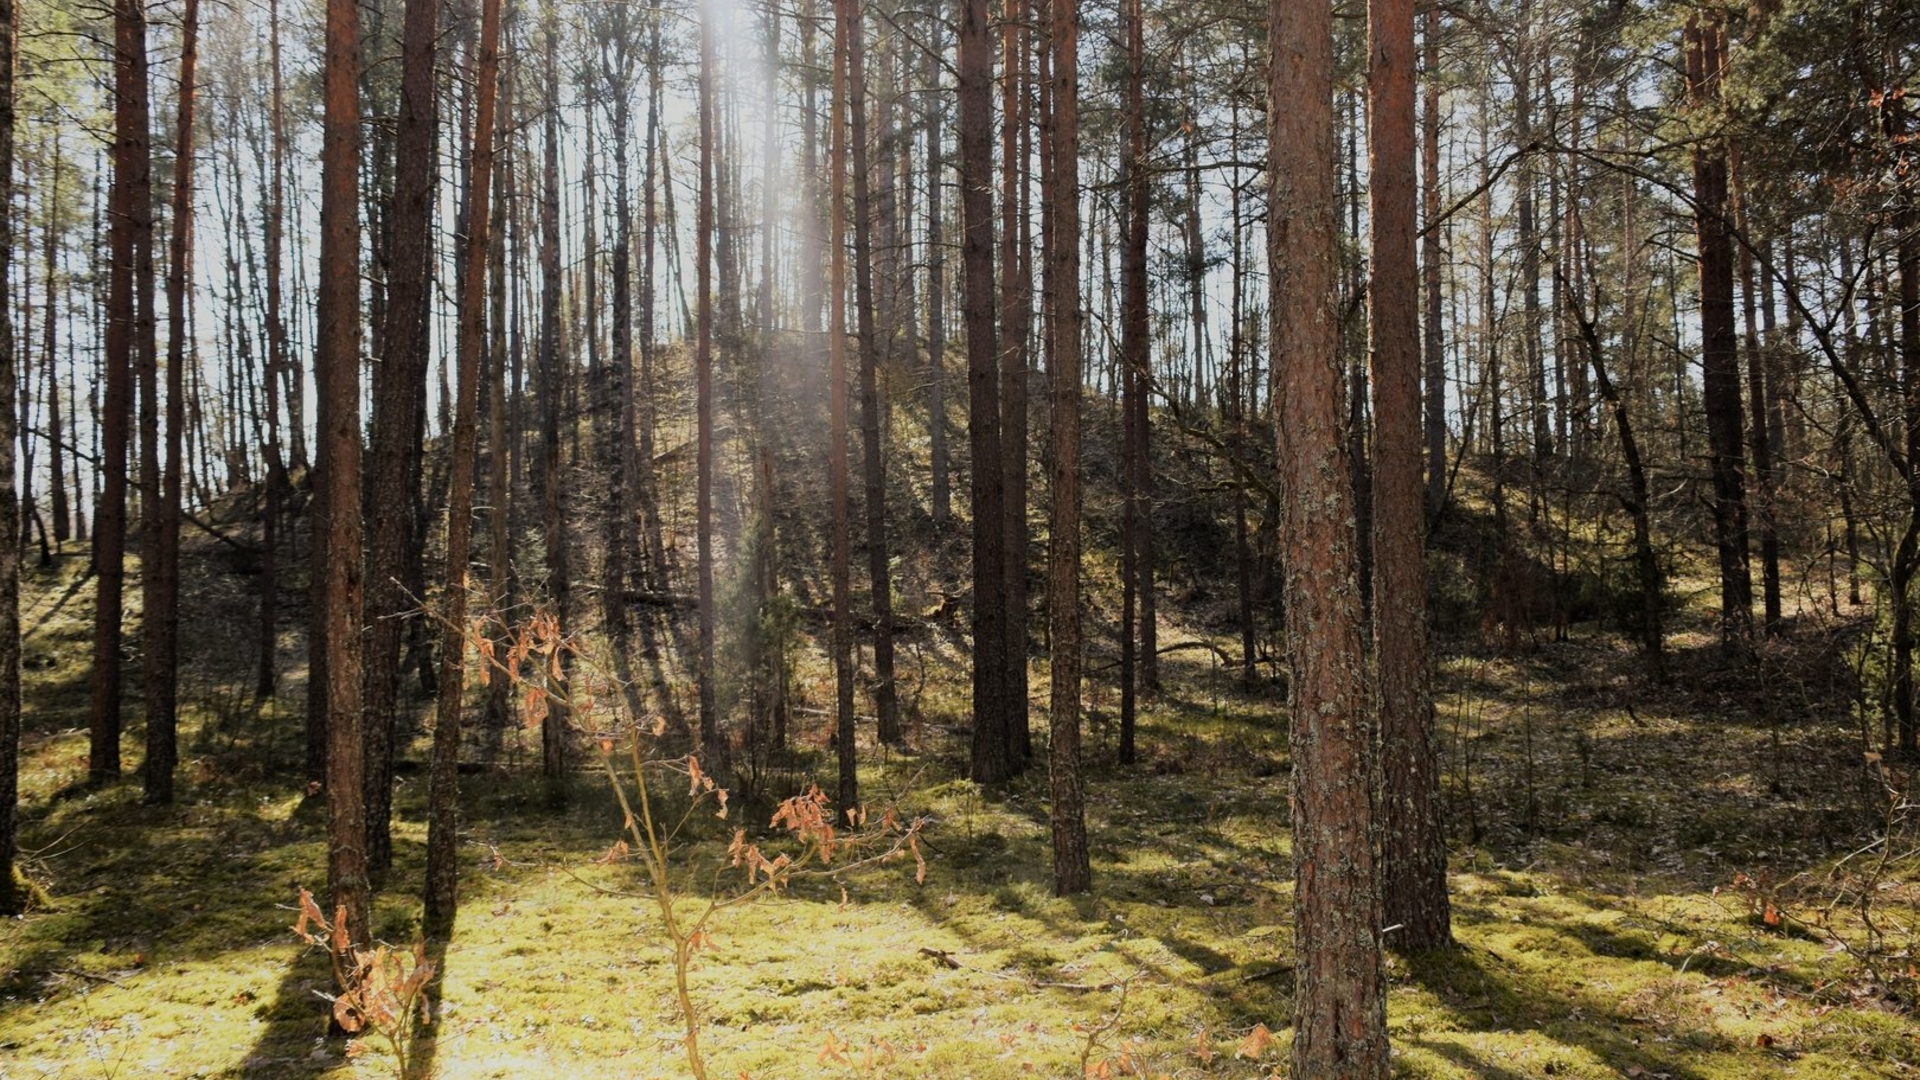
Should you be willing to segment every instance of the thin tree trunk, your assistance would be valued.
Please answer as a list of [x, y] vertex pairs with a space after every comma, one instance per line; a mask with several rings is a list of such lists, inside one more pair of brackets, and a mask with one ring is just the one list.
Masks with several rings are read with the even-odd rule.
[[[827, 360], [820, 348], [824, 343], [820, 333], [824, 291], [822, 265], [824, 242], [819, 160], [817, 79], [808, 79], [804, 81], [801, 117], [803, 192], [799, 287], [800, 297], [800, 324], [808, 362]], [[814, 71], [817, 65], [816, 45], [817, 19], [814, 0], [800, 0], [801, 70]]]
[[828, 325], [829, 481], [832, 527], [832, 617], [831, 648], [836, 690], [835, 735], [838, 771], [837, 803], [843, 812], [859, 806], [855, 731], [851, 612], [848, 434], [848, 410], [845, 350], [846, 328], [846, 247], [845, 243], [847, 127], [850, 38], [859, 28], [852, 0], [836, 0], [830, 117], [830, 147]]
[[931, 513], [936, 526], [944, 526], [951, 518], [951, 488], [947, 433], [946, 378], [943, 359], [946, 346], [946, 258], [943, 215], [944, 191], [942, 183], [944, 98], [939, 91], [943, 51], [943, 20], [937, 12], [929, 12], [925, 75], [929, 92], [925, 99], [927, 240], [927, 288], [928, 423], [931, 478]]
[[627, 585], [634, 519], [633, 472], [638, 467], [632, 296], [632, 212], [629, 181], [631, 111], [627, 81], [630, 75], [629, 24], [625, 10], [612, 9], [611, 41], [600, 42], [600, 87], [609, 95], [613, 143], [615, 235], [611, 253], [612, 300], [612, 353], [609, 367], [595, 373], [604, 396], [599, 404], [605, 418], [597, 428], [603, 435], [600, 464], [607, 476], [607, 505], [603, 513], [603, 619], [616, 640], [616, 648], [623, 647], [629, 619], [622, 596]]
[[121, 771], [121, 661], [127, 505], [128, 425], [131, 418], [134, 357], [152, 328], [140, 318], [136, 295], [151, 289], [137, 280], [150, 258], [141, 259], [142, 246], [150, 246], [152, 229], [150, 137], [148, 132], [146, 22], [143, 0], [115, 0], [115, 137], [108, 211], [109, 265], [104, 353], [105, 387], [98, 425], [101, 441], [101, 494], [96, 502], [95, 539], [96, 596], [89, 747], [89, 780], [95, 784], [118, 777]]
[[329, 889], [335, 906], [345, 911], [346, 939], [352, 948], [369, 943], [371, 897], [368, 877], [362, 691], [362, 557], [360, 408], [360, 236], [358, 182], [361, 113], [357, 90], [361, 65], [358, 4], [353, 0], [328, 0], [326, 30], [317, 351], [319, 459], [316, 491], [324, 494], [316, 523], [312, 570], [322, 602], [314, 611], [319, 664], [312, 666], [317, 679], [324, 668], [322, 693], [326, 741], [325, 788], [328, 794]]
[[1781, 631], [1782, 611], [1779, 538], [1775, 518], [1772, 452], [1768, 418], [1770, 396], [1767, 375], [1768, 360], [1758, 328], [1754, 253], [1749, 232], [1748, 196], [1737, 147], [1729, 149], [1730, 197], [1734, 227], [1750, 240], [1739, 244], [1738, 271], [1742, 301], [1743, 337], [1750, 416], [1747, 422], [1747, 440], [1755, 485], [1750, 517], [1757, 526], [1762, 577], [1763, 631], [1770, 638]]
[[[559, 89], [557, 42], [560, 35], [556, 0], [545, 0], [543, 15], [544, 92], [541, 215], [541, 303], [538, 355], [540, 376], [542, 499], [542, 516], [546, 564], [546, 588], [559, 639], [565, 640], [571, 626], [570, 554], [566, 518], [567, 471], [561, 459], [560, 430], [564, 377], [560, 312], [561, 274], [560, 264]], [[560, 779], [565, 769], [565, 734], [570, 719], [565, 701], [550, 698], [541, 724], [543, 773], [550, 785]], [[570, 664], [570, 653], [562, 649], [557, 658], [563, 678]]]
[[[1729, 200], [1726, 147], [1716, 138], [1695, 145], [1693, 153], [1703, 369], [1702, 398], [1707, 417], [1714, 497], [1713, 508], [1721, 587], [1721, 634], [1723, 647], [1738, 653], [1747, 649], [1752, 633], [1752, 589], [1749, 559], [1741, 396], [1733, 297], [1734, 262], [1728, 216]], [[1725, 47], [1724, 27], [1716, 16], [1704, 26], [1697, 15], [1689, 17], [1684, 30], [1686, 73], [1690, 101], [1702, 107], [1719, 98]]]
[[[753, 450], [757, 484], [753, 524], [751, 576], [758, 628], [769, 627], [780, 589], [775, 470], [776, 444], [785, 444], [778, 411], [780, 342], [775, 305], [778, 265], [775, 242], [780, 196], [779, 145], [780, 119], [779, 107], [781, 7], [776, 1], [766, 9], [762, 60], [766, 79], [762, 141], [762, 196], [760, 237], [759, 328], [759, 366], [753, 401], [755, 423]], [[748, 758], [765, 762], [769, 750], [786, 748], [785, 642], [779, 633], [750, 632], [751, 711], [746, 730]]]
[[1055, 896], [1089, 892], [1091, 879], [1080, 769], [1082, 639], [1080, 617], [1080, 459], [1081, 329], [1079, 240], [1078, 123], [1078, 0], [1048, 0], [1051, 7], [1053, 198], [1047, 205], [1052, 218], [1047, 231], [1046, 257], [1054, 268], [1055, 289], [1049, 321], [1052, 473], [1048, 589], [1051, 684], [1049, 765], [1052, 802], [1050, 818]]
[[[19, 553], [11, 543], [0, 544], [0, 914], [15, 914], [26, 908], [31, 892], [22, 887], [16, 864], [19, 852], [17, 827], [18, 779], [21, 733], [21, 635], [19, 611]], [[0, 521], [14, 521], [19, 510], [15, 485], [15, 451], [17, 432], [14, 330], [10, 308], [0, 302]], [[0, 0], [0, 206], [12, 207], [14, 191], [15, 66], [16, 10], [13, 0]], [[0, 298], [8, 295], [14, 250], [13, 214], [0, 212]]]
[[1142, 567], [1144, 448], [1141, 427], [1148, 415], [1145, 404], [1151, 367], [1147, 256], [1150, 180], [1147, 174], [1144, 104], [1144, 6], [1142, 0], [1127, 0], [1124, 7], [1127, 72], [1124, 145], [1121, 166], [1125, 203], [1121, 259], [1121, 305], [1120, 338], [1122, 437], [1121, 489], [1122, 493], [1121, 556], [1122, 617], [1121, 621], [1119, 763], [1129, 765], [1136, 761], [1136, 716], [1139, 681], [1136, 669], [1136, 646], [1143, 628], [1135, 613], [1145, 609], [1145, 593], [1151, 592], [1152, 572]]
[[[494, 175], [490, 225], [488, 349], [483, 372], [487, 424], [488, 572], [485, 614], [497, 653], [504, 656], [510, 647], [505, 614], [511, 607], [511, 558], [508, 530], [512, 496], [508, 470], [509, 456], [506, 386], [513, 351], [509, 336], [508, 233], [516, 227], [509, 209], [515, 175], [512, 139], [516, 64], [512, 62], [512, 35], [508, 34], [509, 47], [496, 90]], [[481, 717], [485, 743], [491, 747], [502, 741], [509, 722], [511, 678], [489, 678]]]
[[[1240, 166], [1234, 165], [1230, 176], [1231, 272], [1230, 378], [1228, 416], [1236, 446], [1244, 450], [1250, 442], [1248, 420], [1254, 409], [1255, 392], [1248, 372], [1249, 344], [1246, 333], [1246, 266], [1249, 244], [1243, 208], [1243, 183]], [[1253, 589], [1253, 556], [1249, 525], [1249, 486], [1243, 482], [1235, 484], [1233, 495], [1236, 585], [1236, 611], [1241, 647], [1241, 676], [1243, 689], [1251, 690], [1255, 686], [1257, 655]], [[1237, 100], [1230, 109], [1230, 156], [1239, 157], [1241, 126], [1240, 106]]]
[[1649, 486], [1647, 473], [1623, 395], [1618, 390], [1606, 369], [1603, 346], [1594, 319], [1587, 315], [1579, 291], [1569, 289], [1570, 310], [1587, 353], [1596, 388], [1613, 414], [1629, 484], [1626, 507], [1633, 521], [1636, 572], [1641, 593], [1641, 630], [1642, 650], [1655, 681], [1666, 680], [1664, 647], [1662, 582], [1657, 556], [1652, 539]]
[[1268, 239], [1279, 475], [1289, 477], [1281, 523], [1286, 565], [1286, 611], [1289, 634], [1296, 940], [1301, 950], [1296, 963], [1292, 1076], [1384, 1080], [1388, 1073], [1380, 886], [1372, 779], [1373, 734], [1368, 723], [1350, 467], [1342, 432], [1344, 410], [1337, 313], [1332, 9], [1313, 0], [1273, 0], [1269, 30], [1268, 121], [1270, 130]]
[[969, 407], [968, 431], [971, 456], [973, 695], [974, 726], [969, 773], [974, 782], [998, 784], [1013, 776], [1017, 764], [1008, 754], [1012, 707], [1006, 699], [1008, 652], [1008, 613], [1003, 602], [1007, 570], [1004, 523], [1006, 519], [1005, 476], [1001, 464], [1001, 420], [994, 298], [992, 196], [992, 57], [987, 0], [962, 0], [958, 38], [959, 159], [963, 237], [963, 315], [967, 340]]
[[45, 289], [43, 353], [48, 403], [49, 483], [54, 536], [57, 544], [62, 545], [71, 537], [71, 509], [68, 498], [63, 445], [66, 434], [63, 426], [56, 358], [59, 317], [57, 295], [59, 237], [63, 230], [60, 201], [60, 182], [62, 170], [62, 140], [52, 138], [50, 172], [45, 203], [47, 216], [44, 245]]
[[[800, 125], [802, 138], [798, 251], [798, 282], [801, 341], [800, 362], [803, 369], [826, 371], [831, 364], [824, 350], [830, 346], [820, 332], [823, 302], [824, 222], [818, 154], [818, 79], [803, 79]], [[800, 69], [816, 71], [816, 11], [814, 0], [800, 0]], [[775, 741], [778, 746], [787, 743], [786, 716], [784, 710], [776, 713]], [[818, 402], [808, 401], [805, 415], [816, 418]], [[836, 667], [836, 733], [838, 728], [838, 667]]]
[[1385, 924], [1399, 927], [1392, 945], [1409, 952], [1435, 949], [1451, 943], [1445, 835], [1442, 819], [1428, 653], [1422, 466], [1418, 276], [1416, 244], [1414, 0], [1370, 0], [1368, 93], [1369, 211], [1372, 233], [1368, 298], [1371, 330], [1373, 415], [1374, 641], [1383, 779], [1382, 870]]
[[270, 0], [268, 32], [272, 66], [270, 108], [271, 145], [266, 218], [266, 323], [267, 345], [264, 370], [266, 439], [262, 451], [267, 466], [266, 489], [259, 581], [259, 636], [255, 692], [260, 699], [271, 699], [275, 694], [277, 675], [278, 533], [287, 481], [280, 436], [280, 386], [288, 364], [288, 342], [282, 307], [284, 204], [284, 93], [280, 55], [279, 0]]
[[145, 644], [146, 756], [144, 767], [145, 798], [149, 804], [164, 805], [173, 802], [178, 692], [179, 575], [183, 429], [185, 422], [185, 369], [187, 361], [187, 297], [192, 256], [195, 87], [198, 50], [199, 0], [186, 0], [183, 8], [168, 283], [169, 340], [166, 382], [164, 472], [158, 492], [150, 487], [146, 501], [153, 544], [142, 576], [152, 581], [142, 619]]
[[875, 624], [873, 696], [878, 717], [878, 737], [883, 744], [900, 742], [899, 715], [894, 678], [891, 583], [886, 528], [885, 491], [877, 381], [880, 348], [875, 317], [873, 199], [870, 189], [863, 26], [860, 0], [837, 0], [848, 64], [848, 113], [850, 120], [854, 229], [855, 304], [857, 313], [857, 338], [861, 354], [859, 380], [862, 415], [863, 466], [871, 601]]
[[[1540, 295], [1541, 257], [1536, 207], [1537, 188], [1532, 155], [1523, 156], [1517, 168], [1517, 225], [1524, 324], [1523, 340], [1526, 386], [1525, 397], [1533, 447], [1531, 461], [1533, 481], [1529, 498], [1530, 514], [1538, 516], [1540, 499], [1540, 468], [1553, 452], [1546, 398]], [[1521, 147], [1530, 147], [1533, 141], [1533, 74], [1534, 50], [1531, 0], [1520, 0], [1516, 68], [1514, 86], [1515, 138]]]
[[1439, 171], [1440, 135], [1440, 71], [1439, 46], [1441, 12], [1437, 3], [1424, 9], [1422, 35], [1424, 80], [1421, 113], [1422, 218], [1421, 261], [1424, 292], [1424, 350], [1425, 372], [1424, 398], [1427, 469], [1426, 509], [1429, 521], [1438, 521], [1445, 507], [1447, 487], [1445, 345], [1442, 322], [1441, 188]]
[[[1891, 578], [1893, 696], [1896, 748], [1903, 761], [1920, 758], [1920, 720], [1915, 707], [1913, 580], [1920, 575], [1920, 206], [1916, 205], [1915, 179], [1903, 170], [1896, 174], [1893, 221], [1899, 336], [1897, 346], [1899, 380], [1906, 437], [1904, 452], [1909, 517], [1894, 556]], [[1875, 92], [1881, 104], [1883, 132], [1889, 145], [1900, 146], [1909, 140], [1907, 106], [1899, 93]]]
[[1003, 0], [1002, 169], [999, 390], [1001, 439], [999, 462], [1004, 471], [1003, 504], [1006, 516], [1004, 548], [1005, 587], [1004, 668], [1006, 684], [1002, 699], [1007, 713], [1007, 754], [1012, 772], [1024, 771], [1031, 755], [1028, 659], [1029, 622], [1028, 405], [1029, 342], [1032, 336], [1033, 308], [1029, 252], [1023, 249], [1021, 223], [1027, 221], [1030, 181], [1028, 145], [1034, 127], [1027, 95], [1034, 36], [1026, 23], [1039, 9], [1026, 0]]
[[386, 330], [382, 336], [388, 352], [374, 372], [371, 462], [367, 510], [370, 521], [368, 556], [369, 596], [366, 678], [368, 861], [371, 873], [384, 875], [391, 862], [390, 812], [401, 642], [405, 615], [417, 602], [404, 587], [406, 552], [424, 538], [414, 538], [411, 505], [420, 482], [420, 457], [413, 434], [426, 389], [433, 179], [435, 151], [434, 84], [439, 0], [409, 0], [405, 14], [400, 97], [395, 141], [396, 163]]
[[700, 139], [696, 272], [697, 316], [695, 364], [696, 385], [697, 461], [696, 521], [699, 622], [697, 669], [700, 750], [714, 774], [725, 774], [730, 757], [717, 712], [715, 678], [715, 616], [712, 494], [714, 461], [714, 311], [713, 278], [716, 235], [715, 221], [716, 145], [719, 136], [715, 80], [715, 33], [710, 6], [701, 5], [699, 89]]
[[482, 0], [482, 18], [476, 70], [477, 91], [473, 122], [469, 230], [461, 282], [462, 300], [456, 346], [458, 367], [446, 533], [446, 576], [439, 699], [429, 778], [429, 823], [423, 921], [430, 932], [442, 935], [451, 930], [457, 907], [458, 861], [456, 847], [459, 743], [464, 701], [464, 664], [481, 355], [486, 326], [485, 303], [490, 237], [490, 185], [493, 174], [496, 89], [499, 79], [500, 0]]
[[659, 289], [657, 271], [659, 220], [658, 199], [664, 154], [661, 143], [660, 128], [664, 86], [659, 3], [655, 0], [649, 34], [649, 77], [645, 175], [643, 181], [642, 260], [639, 324], [640, 342], [640, 400], [635, 417], [638, 428], [638, 460], [641, 509], [645, 517], [641, 529], [651, 577], [659, 588], [667, 587], [668, 568], [665, 553], [657, 479], [653, 464], [657, 419], [656, 371], [657, 367], [656, 314]]

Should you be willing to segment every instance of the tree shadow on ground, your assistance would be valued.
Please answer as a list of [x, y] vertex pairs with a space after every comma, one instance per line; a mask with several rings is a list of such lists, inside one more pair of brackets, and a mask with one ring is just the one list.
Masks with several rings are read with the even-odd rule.
[[[1583, 1051], [1624, 1075], [1662, 1075], [1678, 1080], [1703, 1080], [1704, 1074], [1692, 1067], [1705, 1054], [1730, 1054], [1736, 1047], [1730, 1040], [1712, 1031], [1692, 1030], [1670, 1033], [1623, 1009], [1604, 993], [1543, 980], [1488, 949], [1468, 944], [1405, 958], [1409, 978], [1442, 998], [1465, 1030], [1483, 1033], [1527, 1032], [1571, 1049]], [[1519, 1076], [1535, 1074], [1508, 1071], [1482, 1054], [1474, 1054], [1449, 1041], [1416, 1034], [1401, 1037], [1407, 1044], [1433, 1050], [1481, 1076]]]
[[295, 1080], [323, 1075], [338, 1064], [344, 1045], [329, 1038], [331, 1009], [319, 993], [332, 990], [332, 976], [324, 951], [310, 948], [288, 960], [271, 998], [256, 1008], [255, 1016], [266, 1022], [254, 1044], [235, 1066], [218, 1075], [243, 1080]]

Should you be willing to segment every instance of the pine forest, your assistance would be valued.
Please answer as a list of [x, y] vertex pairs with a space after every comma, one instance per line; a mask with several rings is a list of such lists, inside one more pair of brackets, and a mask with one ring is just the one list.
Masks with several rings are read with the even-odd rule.
[[1887, 0], [0, 0], [0, 1053], [0, 1078], [1117, 1078], [1827, 1080], [1920, 1075], [1920, 3]]

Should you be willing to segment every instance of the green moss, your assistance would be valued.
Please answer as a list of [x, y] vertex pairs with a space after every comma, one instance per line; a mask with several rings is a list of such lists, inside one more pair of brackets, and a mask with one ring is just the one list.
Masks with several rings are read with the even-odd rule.
[[[1176, 1076], [1266, 1077], [1284, 1060], [1294, 989], [1286, 722], [1273, 686], [1246, 691], [1201, 648], [1166, 655], [1163, 693], [1142, 713], [1140, 768], [1115, 765], [1111, 728], [1089, 723], [1088, 806], [1097, 895], [1073, 900], [1050, 895], [1044, 770], [994, 792], [957, 779], [967, 748], [938, 728], [966, 715], [964, 648], [927, 641], [912, 755], [881, 756], [863, 741], [863, 784], [935, 822], [924, 837], [930, 876], [917, 885], [905, 863], [811, 884], [719, 915], [689, 974], [713, 1075], [1009, 1078], [1078, 1075], [1084, 1057]], [[1633, 668], [1631, 652], [1585, 642], [1514, 660], [1444, 659], [1437, 688], [1449, 820], [1457, 826], [1453, 884], [1458, 949], [1391, 961], [1389, 1011], [1399, 1077], [1464, 1080], [1669, 1074], [1687, 1080], [1826, 1080], [1899, 1074], [1917, 1035], [1912, 1018], [1864, 982], [1858, 964], [1818, 935], [1789, 935], [1755, 920], [1732, 882], [1737, 871], [1797, 882], [1781, 899], [1809, 914], [1862, 826], [1855, 788], [1809, 776], [1791, 804], [1767, 795], [1770, 734], [1681, 689], [1635, 691], [1631, 714], [1602, 692]], [[53, 901], [0, 924], [0, 1037], [25, 1075], [386, 1076], [388, 1055], [325, 1041], [327, 962], [288, 933], [294, 886], [324, 883], [324, 814], [298, 792], [298, 678], [281, 701], [254, 702], [215, 671], [199, 673], [182, 732], [191, 753], [178, 808], [143, 808], [135, 781], [82, 787], [87, 592], [65, 564], [29, 583], [30, 645], [52, 661], [32, 670], [22, 780], [28, 868]], [[603, 863], [621, 816], [599, 776], [582, 771], [557, 812], [538, 776], [506, 769], [463, 777], [461, 913], [453, 939], [435, 951], [437, 1021], [417, 1050], [443, 1078], [684, 1076], [672, 971], [649, 884], [631, 862]], [[396, 862], [373, 918], [376, 935], [404, 945], [418, 932], [425, 784], [411, 776], [396, 797]], [[697, 816], [674, 857], [691, 875], [686, 904], [729, 894], [739, 873], [723, 866], [731, 827], [765, 823], [760, 808], [721, 822]], [[1920, 922], [1909, 866], [1874, 893], [1887, 928]], [[785, 782], [832, 778], [815, 729], [799, 729], [800, 753], [771, 772]], [[1815, 715], [1790, 732], [1796, 752], [1849, 747], [1846, 724]], [[805, 647], [795, 652], [796, 692], [817, 707], [823, 658]], [[1164, 608], [1163, 640], [1237, 645]], [[1231, 1052], [1257, 1024], [1279, 1038], [1257, 1062]], [[1843, 907], [1831, 925], [1857, 942], [1862, 930]], [[1110, 715], [1109, 686], [1089, 683], [1089, 701]]]

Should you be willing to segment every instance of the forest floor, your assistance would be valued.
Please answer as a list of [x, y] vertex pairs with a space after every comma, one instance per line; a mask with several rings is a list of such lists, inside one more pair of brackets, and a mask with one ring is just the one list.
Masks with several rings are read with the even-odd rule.
[[[1650, 685], [1620, 635], [1577, 624], [1571, 638], [1505, 658], [1470, 640], [1441, 640], [1436, 692], [1451, 841], [1455, 952], [1389, 963], [1395, 1075], [1426, 1078], [1823, 1078], [1920, 1075], [1914, 946], [1920, 933], [1916, 832], [1869, 747], [1849, 690], [1867, 609], [1834, 618], [1802, 617], [1745, 672], [1729, 667], [1702, 632], [1674, 635], [1673, 684]], [[1044, 766], [998, 792], [964, 782], [966, 669], [958, 641], [934, 635], [903, 642], [910, 751], [861, 748], [867, 799], [926, 819], [924, 885], [907, 861], [817, 881], [718, 914], [690, 973], [710, 1075], [730, 1077], [1284, 1076], [1292, 989], [1286, 721], [1273, 683], [1245, 690], [1208, 648], [1173, 649], [1162, 658], [1163, 690], [1144, 714], [1138, 767], [1114, 764], [1111, 691], [1089, 689], [1089, 817], [1096, 891], [1083, 899], [1050, 896]], [[92, 587], [78, 555], [30, 572], [24, 609], [28, 687], [22, 817], [28, 872], [50, 897], [45, 907], [0, 925], [0, 1078], [392, 1076], [389, 1049], [326, 1038], [328, 961], [292, 934], [297, 888], [325, 892], [324, 808], [299, 790], [301, 683], [286, 679], [275, 702], [247, 694], [249, 579], [209, 561], [192, 587], [180, 801], [161, 810], [140, 803], [138, 686], [130, 693], [127, 780], [85, 787], [87, 657]], [[434, 946], [436, 1022], [413, 1040], [418, 1065], [444, 1078], [687, 1076], [668, 951], [639, 865], [607, 858], [622, 817], [596, 761], [578, 771], [557, 810], [537, 775], [537, 734], [508, 734], [499, 767], [463, 777], [462, 909], [450, 943]], [[426, 780], [416, 768], [398, 777], [395, 865], [376, 908], [376, 933], [401, 946], [416, 939]], [[733, 822], [763, 823], [765, 808], [736, 806], [730, 823], [699, 818], [672, 858], [684, 870], [720, 865]], [[817, 715], [774, 782], [834, 775]], [[1233, 646], [1209, 619], [1167, 603], [1160, 640]], [[739, 871], [700, 875], [689, 894], [738, 892]], [[805, 663], [795, 683], [810, 707], [831, 701]], [[298, 636], [284, 635], [285, 667], [297, 665]]]

